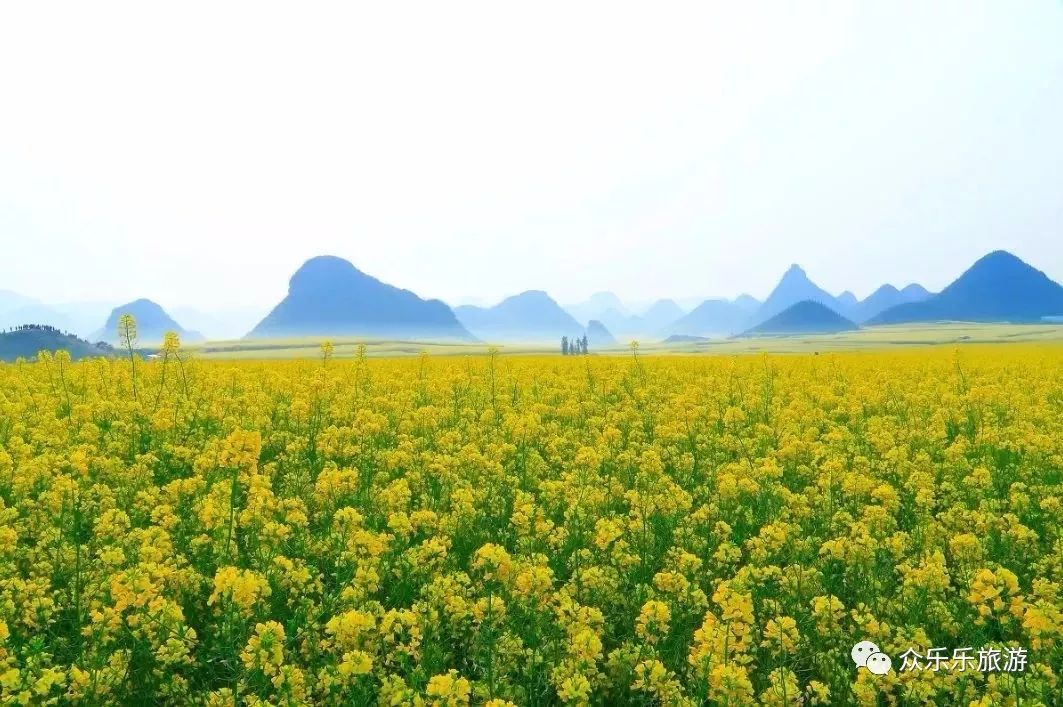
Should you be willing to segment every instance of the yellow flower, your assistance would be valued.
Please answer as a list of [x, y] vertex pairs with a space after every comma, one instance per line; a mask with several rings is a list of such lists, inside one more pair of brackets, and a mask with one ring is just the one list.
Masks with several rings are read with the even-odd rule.
[[592, 663], [601, 657], [602, 649], [602, 644], [600, 639], [594, 631], [588, 628], [584, 628], [577, 632], [573, 637], [570, 652], [576, 659], [588, 663]]
[[[885, 351], [699, 356], [601, 355], [575, 360], [552, 355], [368, 356], [392, 348], [380, 341], [360, 346], [350, 361], [295, 341], [309, 355], [297, 360], [212, 360], [219, 350], [186, 357], [176, 336], [165, 338], [161, 363], [142, 362], [135, 344], [118, 356], [76, 362], [65, 351], [0, 366], [0, 704], [277, 704], [486, 705], [501, 707], [541, 698], [567, 704], [876, 704], [886, 698], [925, 704], [1036, 704], [1059, 692], [1058, 668], [1050, 658], [1061, 646], [1063, 543], [1053, 523], [1063, 506], [1063, 491], [1052, 469], [1063, 468], [1063, 420], [1058, 413], [1063, 347], [1054, 344], [895, 348]], [[954, 671], [847, 676], [837, 651], [865, 637], [897, 656], [905, 647], [966, 646], [966, 637], [985, 634], [1031, 651], [1021, 681], [999, 672], [973, 682]], [[235, 640], [235, 665], [224, 659]]]
[[276, 674], [277, 670], [284, 662], [284, 648], [285, 634], [283, 626], [274, 621], [256, 624], [254, 633], [241, 653], [241, 660], [248, 669], [259, 669], [268, 676]]
[[369, 673], [372, 669], [372, 659], [370, 655], [363, 651], [359, 650], [344, 653], [338, 669], [341, 674], [345, 676], [355, 676]]
[[456, 671], [452, 670], [447, 673], [433, 676], [429, 681], [426, 690], [430, 705], [438, 705], [442, 707], [455, 707], [469, 704], [471, 691], [471, 684], [467, 679], [460, 677]]
[[668, 634], [671, 615], [670, 607], [665, 603], [655, 600], [650, 600], [645, 603], [642, 608], [636, 624], [636, 634], [652, 645]]
[[476, 551], [472, 564], [473, 568], [481, 571], [484, 579], [504, 582], [508, 580], [513, 570], [513, 563], [509, 554], [504, 548], [492, 543], [487, 543]]
[[835, 596], [817, 596], [812, 599], [811, 612], [814, 619], [817, 633], [822, 636], [829, 636], [839, 630], [841, 620], [845, 615], [845, 607]]
[[808, 684], [806, 689], [809, 703], [815, 705], [827, 705], [831, 704], [830, 699], [831, 695], [829, 687], [820, 681], [812, 680]]
[[995, 614], [1000, 615], [1005, 610], [1005, 601], [1018, 593], [1018, 584], [1016, 575], [1003, 567], [995, 571], [984, 568], [977, 571], [971, 581], [970, 590], [967, 600], [976, 608], [980, 615], [976, 622], [980, 623], [984, 622], [985, 618]]
[[326, 623], [325, 630], [342, 650], [356, 649], [365, 645], [376, 626], [376, 619], [370, 614], [357, 610], [350, 610], [332, 618]]
[[782, 707], [788, 707], [801, 703], [803, 697], [801, 689], [796, 676], [792, 671], [786, 668], [777, 668], [769, 674], [769, 685], [760, 695], [760, 703], [767, 706]]
[[800, 637], [796, 622], [792, 617], [783, 616], [776, 619], [770, 619], [766, 624], [763, 631], [764, 639], [761, 646], [773, 648], [780, 654], [794, 654]]
[[244, 570], [229, 566], [218, 569], [214, 579], [214, 590], [208, 600], [208, 605], [214, 605], [228, 599], [245, 614], [250, 615], [259, 603], [270, 596], [271, 589], [265, 577], [251, 570]]
[[588, 704], [592, 688], [589, 680], [583, 674], [575, 673], [565, 677], [561, 682], [557, 690], [558, 697], [561, 701], [567, 704], [575, 704], [579, 705]]
[[714, 703], [730, 705], [754, 705], [752, 685], [744, 668], [733, 664], [721, 664], [713, 668], [709, 676], [709, 697]]
[[649, 693], [655, 695], [661, 704], [672, 705], [683, 704], [684, 698], [682, 689], [674, 675], [658, 660], [648, 660], [637, 664], [635, 671], [635, 680], [632, 685], [632, 689]]
[[164, 333], [162, 350], [167, 354], [170, 355], [177, 353], [180, 348], [180, 342], [179, 335], [173, 331], [168, 331]]
[[952, 554], [959, 563], [969, 564], [977, 562], [982, 559], [982, 549], [981, 544], [977, 536], [972, 533], [961, 533], [955, 535], [949, 542], [949, 547]]

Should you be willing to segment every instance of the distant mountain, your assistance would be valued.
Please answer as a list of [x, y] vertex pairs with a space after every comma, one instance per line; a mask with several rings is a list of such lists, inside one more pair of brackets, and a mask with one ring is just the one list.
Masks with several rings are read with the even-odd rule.
[[62, 315], [54, 309], [35, 299], [10, 290], [0, 290], [0, 328], [8, 328], [31, 323], [50, 326], [68, 331], [70, 322]]
[[50, 326], [61, 330], [68, 331], [72, 329], [70, 319], [51, 307], [42, 303], [34, 302], [19, 305], [11, 301], [9, 309], [0, 309], [0, 328], [8, 328], [31, 323]]
[[790, 267], [772, 292], [755, 313], [753, 320], [758, 323], [764, 322], [779, 313], [797, 303], [808, 300], [817, 302], [837, 312], [839, 306], [835, 297], [813, 283], [802, 268], [795, 264]]
[[657, 301], [646, 310], [639, 318], [645, 329], [645, 333], [656, 332], [660, 331], [682, 318], [685, 314], [684, 310], [672, 299], [662, 299]]
[[669, 344], [678, 343], [692, 343], [705, 342], [710, 340], [709, 338], [697, 336], [676, 334], [677, 335], [672, 335], [664, 339], [663, 343]]
[[565, 335], [570, 336], [575, 332], [581, 332], [585, 328], [543, 291], [531, 290], [507, 298], [495, 306], [487, 308], [466, 305], [455, 308], [454, 312], [461, 324], [478, 337], [488, 341], [554, 341]]
[[291, 277], [287, 295], [245, 338], [266, 338], [355, 335], [379, 338], [395, 338], [467, 340], [472, 338], [447, 305], [438, 300], [424, 300], [412, 292], [385, 283], [362, 272], [345, 259], [333, 256], [317, 256], [306, 261]]
[[899, 290], [889, 283], [882, 286], [858, 304], [852, 315], [854, 321], [865, 322], [882, 312], [899, 304], [922, 301], [931, 295], [922, 286], [915, 284], [908, 285], [903, 290]]
[[911, 283], [900, 290], [902, 296], [906, 302], [915, 302], [927, 299], [933, 295], [933, 294], [917, 283]]
[[733, 300], [733, 304], [749, 314], [751, 314], [763, 304], [760, 301], [748, 294], [741, 294]]
[[563, 307], [573, 318], [582, 323], [588, 322], [592, 319], [599, 319], [610, 310], [614, 310], [624, 316], [629, 314], [628, 310], [618, 296], [611, 292], [597, 292], [584, 302]]
[[599, 320], [591, 320], [586, 328], [585, 335], [588, 340], [588, 349], [612, 347], [617, 345], [617, 341], [605, 326]]
[[592, 350], [597, 349], [605, 349], [611, 347], [617, 346], [618, 342], [609, 331], [604, 324], [596, 319], [591, 319], [587, 324], [587, 330], [583, 333], [587, 338], [588, 347]]
[[106, 318], [114, 303], [88, 302], [48, 303], [7, 290], [0, 290], [0, 328], [9, 328], [29, 324], [51, 327], [83, 337], [90, 337], [99, 327], [100, 321]]
[[610, 331], [618, 335], [628, 336], [637, 332], [641, 327], [641, 322], [639, 317], [628, 314], [624, 311], [619, 310], [615, 308], [609, 308], [598, 317], [598, 320], [604, 324]]
[[835, 299], [836, 305], [835, 310], [844, 316], [849, 318], [853, 317], [859, 305], [859, 301], [855, 295], [850, 291], [846, 290], [840, 294]]
[[15, 330], [0, 333], [0, 361], [12, 362], [19, 358], [32, 359], [42, 350], [53, 352], [60, 350], [67, 350], [74, 360], [91, 357], [109, 355], [111, 351], [109, 346], [98, 346], [68, 333], [64, 333], [50, 326], [38, 325], [19, 326]]
[[204, 340], [202, 335], [194, 331], [185, 330], [158, 304], [150, 300], [142, 298], [113, 309], [103, 327], [92, 334], [90, 338], [94, 341], [103, 341], [113, 344], [118, 343], [118, 325], [121, 316], [128, 313], [132, 315], [136, 321], [138, 342], [143, 346], [162, 342], [166, 332], [173, 331], [181, 337], [182, 343], [191, 343]]
[[724, 299], [710, 299], [703, 302], [686, 315], [668, 326], [668, 332], [672, 334], [700, 336], [711, 335], [728, 335], [741, 331], [746, 324], [749, 316], [747, 311], [735, 303]]
[[684, 312], [675, 301], [668, 299], [661, 299], [650, 305], [642, 315], [630, 315], [614, 308], [609, 309], [601, 315], [600, 320], [610, 331], [619, 336], [655, 336], [666, 329], [669, 325], [683, 316]]
[[9, 311], [23, 307], [32, 305], [41, 304], [37, 300], [20, 294], [16, 292], [9, 290], [0, 289], [0, 313]]
[[793, 305], [762, 323], [742, 333], [742, 336], [833, 333], [858, 329], [857, 325], [823, 304], [812, 300], [805, 300]]
[[57, 313], [57, 320], [64, 323], [60, 327], [72, 332], [84, 338], [89, 337], [99, 326], [99, 322], [107, 317], [115, 305], [113, 301], [85, 301], [48, 304], [49, 308]]
[[995, 251], [981, 258], [945, 289], [923, 301], [900, 304], [886, 310], [869, 320], [870, 324], [885, 324], [944, 320], [990, 322], [995, 321], [1020, 322], [1037, 322], [1048, 316], [1063, 315], [1063, 287], [1017, 257], [1005, 251]]

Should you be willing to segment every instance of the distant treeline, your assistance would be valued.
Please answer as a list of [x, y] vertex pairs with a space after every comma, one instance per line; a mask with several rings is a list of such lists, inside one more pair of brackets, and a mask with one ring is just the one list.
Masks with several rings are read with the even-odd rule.
[[30, 332], [48, 334], [53, 336], [70, 338], [101, 350], [106, 351], [113, 350], [113, 346], [106, 342], [102, 341], [91, 343], [70, 332], [64, 331], [54, 326], [43, 324], [31, 324], [26, 324], [18, 325], [0, 330], [0, 333], [9, 334], [25, 332]]
[[588, 340], [585, 334], [581, 337], [574, 337], [571, 341], [567, 336], [563, 336], [561, 340], [561, 351], [563, 355], [584, 355], [588, 353]]
[[77, 337], [72, 333], [63, 331], [54, 326], [39, 324], [24, 324], [11, 327], [10, 329], [4, 329], [2, 333], [9, 333], [29, 331], [36, 331], [49, 333], [57, 335]]

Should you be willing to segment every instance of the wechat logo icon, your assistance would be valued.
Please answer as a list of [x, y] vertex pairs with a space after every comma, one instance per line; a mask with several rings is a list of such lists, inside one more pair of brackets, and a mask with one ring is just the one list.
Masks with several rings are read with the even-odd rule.
[[892, 662], [889, 656], [881, 652], [879, 648], [875, 643], [866, 640], [855, 644], [851, 651], [851, 657], [857, 667], [865, 667], [870, 672], [876, 675], [884, 675], [892, 669]]

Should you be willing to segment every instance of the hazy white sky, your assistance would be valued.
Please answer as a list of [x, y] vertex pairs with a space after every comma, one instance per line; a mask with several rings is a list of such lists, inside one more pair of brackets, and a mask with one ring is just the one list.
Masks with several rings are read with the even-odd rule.
[[607, 288], [629, 299], [751, 293], [762, 297], [792, 261], [828, 290], [866, 294], [884, 281], [940, 288], [977, 257], [994, 248], [1008, 248], [1058, 280], [1063, 279], [1063, 9], [1061, 1], [846, 2], [601, 3], [341, 3], [4, 3], [0, 13], [0, 287], [53, 301], [153, 298], [167, 305], [270, 305], [283, 296], [291, 273], [310, 255], [336, 253], [383, 280], [450, 301], [491, 300], [528, 288], [545, 289], [565, 303]]

